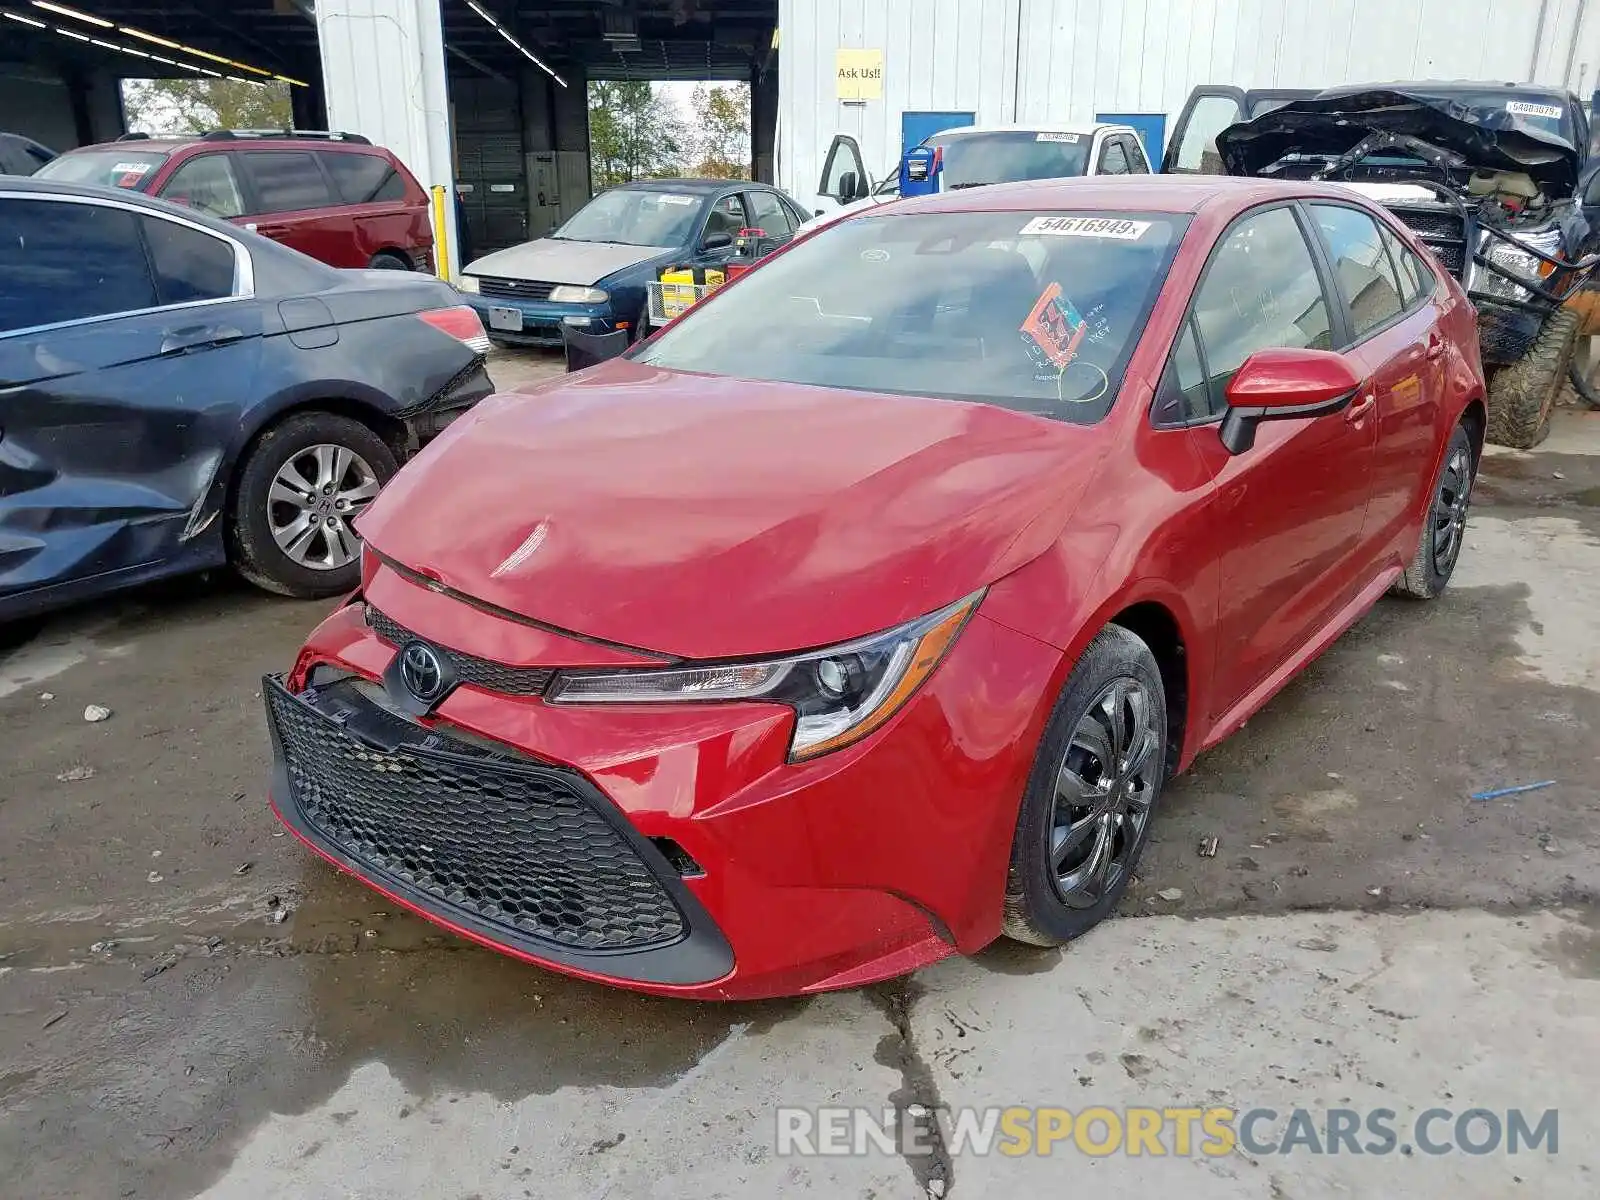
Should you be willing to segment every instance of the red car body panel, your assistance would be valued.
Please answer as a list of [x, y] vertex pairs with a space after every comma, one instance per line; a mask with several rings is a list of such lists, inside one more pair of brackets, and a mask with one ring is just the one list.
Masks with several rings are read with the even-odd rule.
[[431, 269], [433, 244], [430, 197], [394, 153], [380, 147], [301, 139], [252, 138], [238, 141], [200, 141], [175, 143], [145, 140], [133, 144], [137, 150], [163, 150], [169, 157], [139, 181], [137, 190], [159, 197], [183, 201], [164, 192], [167, 183], [183, 164], [207, 154], [246, 155], [263, 150], [318, 154], [356, 154], [380, 157], [394, 169], [404, 185], [403, 199], [365, 204], [338, 204], [310, 209], [240, 215], [231, 221], [337, 268], [367, 268], [378, 253], [403, 254], [418, 268]]
[[[1242, 211], [1289, 195], [1329, 195], [1389, 218], [1344, 190], [1239, 180], [1018, 184], [901, 203], [896, 210], [1043, 208], [1196, 213], [1108, 417], [1085, 428], [987, 407], [683, 375], [624, 362], [480, 405], [405, 469], [361, 522], [371, 547], [363, 597], [400, 625], [445, 647], [515, 665], [651, 665], [669, 657], [770, 656], [876, 632], [987, 586], [981, 604], [933, 675], [892, 719], [860, 742], [809, 761], [788, 762], [793, 712], [771, 703], [564, 705], [461, 686], [423, 720], [523, 750], [581, 774], [646, 838], [672, 838], [706, 870], [683, 881], [732, 946], [733, 967], [716, 979], [676, 986], [561, 962], [464, 931], [517, 956], [641, 990], [706, 998], [754, 997], [861, 984], [981, 946], [997, 936], [1018, 806], [1055, 699], [1086, 644], [1111, 620], [1169, 625], [1182, 645], [1167, 692], [1183, 731], [1170, 756], [1177, 769], [1236, 727], [1375, 602], [1413, 554], [1449, 433], [1484, 393], [1470, 305], [1442, 270], [1430, 306], [1346, 354], [1374, 401], [1325, 418], [1263, 423], [1253, 450], [1229, 455], [1214, 424], [1158, 429], [1149, 418], [1154, 388], [1210, 247]], [[296, 692], [319, 663], [377, 680], [397, 655], [350, 605], [313, 632], [287, 681]], [[448, 910], [412, 904], [427, 918], [456, 929]]]

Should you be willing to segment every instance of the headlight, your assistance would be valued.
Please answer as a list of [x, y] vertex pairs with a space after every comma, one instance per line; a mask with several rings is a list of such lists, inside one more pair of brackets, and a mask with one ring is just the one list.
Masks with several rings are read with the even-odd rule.
[[[1543, 277], [1545, 264], [1530, 249], [1552, 257], [1559, 255], [1562, 242], [1560, 229], [1550, 229], [1538, 232], [1514, 235], [1515, 243], [1484, 235], [1486, 257], [1489, 261], [1523, 279], [1535, 281]], [[1493, 271], [1479, 270], [1473, 282], [1474, 289], [1492, 296], [1508, 299], [1525, 300], [1531, 296], [1530, 290]]]
[[981, 599], [980, 591], [932, 614], [882, 633], [809, 653], [769, 661], [651, 670], [562, 672], [554, 679], [545, 699], [553, 703], [640, 703], [757, 700], [786, 704], [795, 710], [797, 719], [789, 756], [791, 760], [811, 758], [847, 746], [881, 726], [910, 699], [941, 661]]
[[548, 294], [551, 301], [561, 303], [576, 303], [597, 304], [606, 302], [609, 298], [609, 293], [598, 288], [569, 285], [558, 285]]
[[463, 293], [478, 294], [480, 290], [478, 277], [467, 275], [462, 275], [457, 286], [459, 291]]

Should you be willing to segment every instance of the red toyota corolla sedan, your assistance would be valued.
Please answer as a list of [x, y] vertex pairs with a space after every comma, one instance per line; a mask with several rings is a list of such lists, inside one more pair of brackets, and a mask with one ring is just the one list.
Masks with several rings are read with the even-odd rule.
[[1412, 234], [1351, 191], [1315, 185], [1162, 178], [1007, 185], [904, 202], [819, 232], [708, 298], [626, 357], [551, 383], [483, 401], [403, 470], [361, 519], [366, 548], [362, 591], [315, 630], [286, 678], [267, 680], [276, 812], [311, 849], [421, 915], [508, 954], [584, 977], [686, 998], [760, 997], [858, 985], [982, 947], [1001, 934], [1046, 946], [1077, 937], [1113, 910], [1135, 867], [1167, 778], [1239, 725], [1387, 591], [1428, 599], [1444, 588], [1458, 557], [1486, 414], [1472, 312], [1462, 292]]

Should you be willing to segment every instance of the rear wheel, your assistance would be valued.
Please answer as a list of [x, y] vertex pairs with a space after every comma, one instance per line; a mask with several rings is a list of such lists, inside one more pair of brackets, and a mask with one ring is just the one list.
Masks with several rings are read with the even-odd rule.
[[1147, 644], [1129, 630], [1112, 624], [1095, 637], [1069, 677], [1045, 730], [1019, 814], [1004, 902], [1003, 933], [1016, 941], [1045, 946], [1060, 945], [1085, 933], [1113, 910], [1130, 881], [1146, 841], [1164, 777], [1167, 757], [1167, 717], [1164, 691], [1157, 663]]
[[1558, 395], [1568, 377], [1581, 319], [1578, 313], [1562, 307], [1549, 316], [1525, 357], [1497, 372], [1489, 385], [1487, 435], [1488, 442], [1519, 449], [1530, 449], [1544, 440], [1548, 433], [1550, 415]]
[[393, 451], [369, 426], [326, 411], [293, 415], [265, 433], [250, 452], [239, 475], [231, 523], [233, 563], [242, 576], [263, 589], [285, 595], [310, 598], [336, 595], [358, 584], [360, 543], [351, 524], [398, 469]]
[[374, 255], [369, 264], [370, 269], [413, 270], [413, 265], [398, 253], [385, 251]]
[[1464, 539], [1475, 473], [1475, 457], [1470, 437], [1465, 427], [1457, 426], [1446, 449], [1444, 460], [1431, 493], [1427, 517], [1414, 558], [1392, 590], [1397, 595], [1420, 600], [1432, 600], [1445, 589], [1458, 561]]

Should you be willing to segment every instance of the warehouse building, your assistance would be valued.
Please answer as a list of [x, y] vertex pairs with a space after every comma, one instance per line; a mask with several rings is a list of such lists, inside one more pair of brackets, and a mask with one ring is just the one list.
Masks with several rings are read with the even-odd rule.
[[[61, 149], [123, 133], [119, 78], [211, 74], [289, 80], [297, 126], [356, 131], [396, 151], [426, 186], [459, 193], [474, 247], [484, 250], [541, 235], [590, 196], [586, 87], [590, 79], [748, 81], [752, 86], [752, 170], [807, 202], [814, 198], [834, 135], [850, 136], [868, 176], [888, 174], [902, 150], [938, 128], [960, 124], [1116, 119], [1136, 126], [1155, 160], [1191, 88], [1206, 83], [1298, 88], [1374, 80], [1454, 77], [1563, 84], [1586, 98], [1600, 75], [1600, 5], [1584, 0], [74, 0], [0, 0], [0, 130], [22, 133]], [[441, 205], [448, 247], [459, 246], [453, 205]]]

